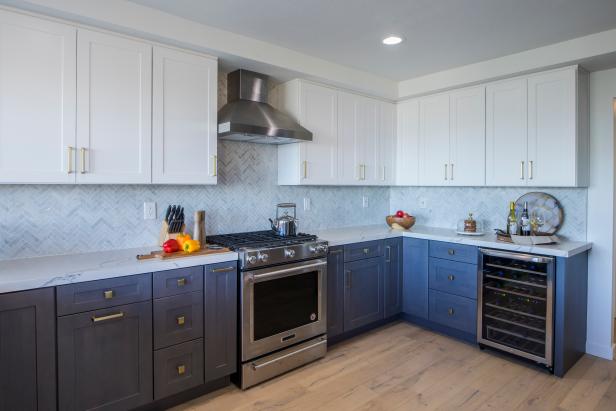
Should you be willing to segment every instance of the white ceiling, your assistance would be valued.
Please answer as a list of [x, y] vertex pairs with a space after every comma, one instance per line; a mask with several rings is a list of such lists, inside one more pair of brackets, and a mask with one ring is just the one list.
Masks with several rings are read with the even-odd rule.
[[[129, 0], [136, 3], [208, 25], [265, 41], [310, 55], [396, 80], [401, 80], [502, 56], [610, 29], [616, 28], [616, 0], [176, 0]], [[400, 46], [383, 47], [381, 39], [390, 34], [401, 35], [405, 40]]]

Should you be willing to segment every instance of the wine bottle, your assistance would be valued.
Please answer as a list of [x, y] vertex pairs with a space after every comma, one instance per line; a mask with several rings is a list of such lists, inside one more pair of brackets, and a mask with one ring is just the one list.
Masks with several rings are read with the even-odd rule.
[[517, 218], [515, 212], [515, 204], [512, 200], [510, 203], [510, 211], [507, 220], [507, 233], [511, 235], [517, 235], [518, 233], [518, 225]]
[[523, 211], [521, 215], [520, 221], [521, 229], [521, 234], [524, 236], [530, 236], [531, 234], [531, 227], [529, 215], [528, 210], [528, 204], [529, 203], [525, 202]]

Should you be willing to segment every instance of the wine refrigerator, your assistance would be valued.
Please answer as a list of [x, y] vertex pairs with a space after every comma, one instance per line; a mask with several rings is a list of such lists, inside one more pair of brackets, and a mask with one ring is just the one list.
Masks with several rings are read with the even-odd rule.
[[477, 335], [479, 346], [487, 346], [529, 359], [543, 365], [551, 371], [553, 370], [553, 311], [555, 264], [552, 257], [501, 251], [489, 249], [480, 249], [478, 308]]

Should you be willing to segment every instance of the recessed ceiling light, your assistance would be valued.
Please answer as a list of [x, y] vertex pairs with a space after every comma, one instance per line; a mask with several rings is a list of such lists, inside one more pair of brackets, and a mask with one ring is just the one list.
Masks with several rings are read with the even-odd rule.
[[384, 38], [382, 41], [383, 44], [388, 45], [396, 45], [402, 42], [403, 41], [401, 37], [395, 36], [391, 36]]

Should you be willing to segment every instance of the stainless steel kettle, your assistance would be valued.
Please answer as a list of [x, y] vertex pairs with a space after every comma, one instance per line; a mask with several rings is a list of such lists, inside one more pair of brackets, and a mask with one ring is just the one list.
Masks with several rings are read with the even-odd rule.
[[[271, 226], [272, 230], [276, 232], [280, 236], [286, 237], [287, 236], [293, 236], [297, 235], [298, 229], [298, 221], [296, 217], [296, 203], [278, 203], [276, 209], [276, 216], [275, 220], [269, 219]], [[282, 216], [280, 216], [280, 212], [285, 209], [293, 209], [293, 216], [290, 216], [288, 211], [284, 211]]]

